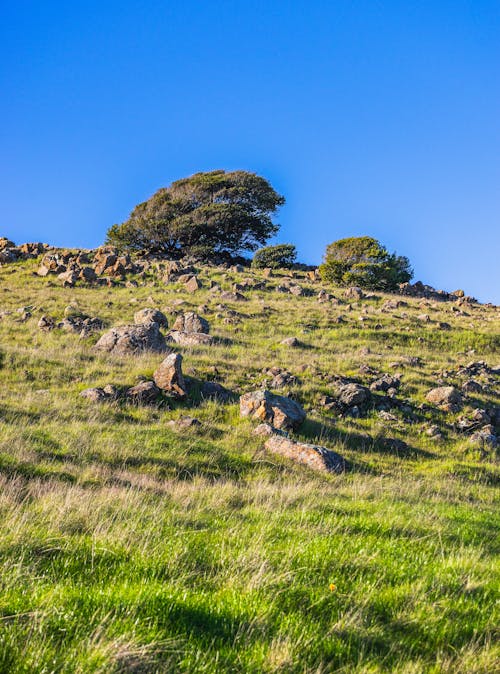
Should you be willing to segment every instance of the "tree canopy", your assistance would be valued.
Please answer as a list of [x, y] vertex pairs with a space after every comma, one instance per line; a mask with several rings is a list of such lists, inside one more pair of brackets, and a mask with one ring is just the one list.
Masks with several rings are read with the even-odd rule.
[[250, 172], [217, 170], [198, 174], [173, 182], [169, 187], [159, 189], [151, 198], [135, 207], [127, 221], [112, 226], [107, 232], [107, 242], [123, 250], [145, 250], [174, 257], [190, 254], [206, 257], [216, 254], [236, 254], [243, 251], [253, 251], [263, 244], [280, 229], [272, 220], [272, 216], [285, 201], [284, 197], [278, 194], [266, 179]]
[[413, 275], [413, 270], [407, 257], [391, 253], [374, 238], [365, 236], [347, 238], [338, 240], [327, 246], [324, 262], [319, 268], [322, 279], [341, 285], [354, 285], [371, 289], [382, 290], [395, 290], [399, 284], [409, 281]]

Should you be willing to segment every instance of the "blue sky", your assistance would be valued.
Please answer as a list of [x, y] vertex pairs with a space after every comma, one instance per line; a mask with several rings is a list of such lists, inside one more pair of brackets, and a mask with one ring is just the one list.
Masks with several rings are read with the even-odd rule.
[[296, 243], [301, 261], [319, 263], [327, 243], [341, 237], [368, 234], [412, 260], [416, 279], [450, 290], [460, 287], [482, 300], [500, 302], [500, 4], [499, 0], [354, 0], [306, 1], [132, 2], [27, 2], [3, 3], [0, 13], [0, 83], [2, 94], [0, 110], [0, 234], [19, 241], [44, 240], [54, 244], [91, 247], [101, 243], [109, 226], [126, 218], [134, 205], [179, 177], [214, 168], [247, 169], [266, 176], [288, 200], [278, 217], [282, 227], [277, 241]]

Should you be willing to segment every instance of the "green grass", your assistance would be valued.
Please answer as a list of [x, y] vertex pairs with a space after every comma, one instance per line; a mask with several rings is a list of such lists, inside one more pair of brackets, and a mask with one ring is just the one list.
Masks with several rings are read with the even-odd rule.
[[[152, 272], [140, 288], [64, 288], [32, 275], [35, 262], [0, 267], [2, 310], [13, 312], [0, 319], [0, 585], [0, 672], [30, 673], [67, 672], [312, 672], [489, 673], [499, 670], [498, 462], [494, 451], [481, 452], [453, 429], [456, 416], [418, 407], [442, 373], [474, 359], [498, 364], [499, 310], [480, 306], [467, 310], [468, 316], [455, 316], [448, 305], [407, 300], [409, 305], [387, 313], [379, 311], [386, 297], [337, 307], [319, 304], [314, 296], [296, 298], [269, 290], [248, 292], [249, 301], [230, 305], [243, 315], [238, 325], [225, 324], [219, 297], [204, 289], [190, 297], [176, 285], [163, 286]], [[183, 349], [185, 371], [195, 382], [213, 378], [212, 367], [216, 364], [221, 383], [238, 393], [256, 388], [266, 379], [264, 369], [276, 364], [300, 378], [293, 392], [306, 405], [308, 420], [297, 436], [308, 441], [318, 441], [344, 454], [352, 468], [342, 476], [318, 475], [264, 451], [262, 439], [252, 436], [253, 423], [239, 418], [238, 406], [196, 400], [157, 408], [136, 408], [117, 403], [94, 406], [78, 396], [82, 388], [107, 384], [130, 385], [152, 374], [162, 356], [118, 358], [92, 352], [96, 337], [83, 340], [59, 330], [44, 335], [35, 325], [44, 312], [60, 319], [70, 301], [111, 326], [132, 321], [134, 311], [144, 306], [170, 307], [180, 297], [185, 311], [206, 303], [212, 333], [228, 340], [214, 346]], [[395, 411], [398, 421], [387, 424], [374, 410], [362, 419], [340, 418], [318, 406], [320, 395], [331, 392], [334, 375], [353, 376], [366, 384], [373, 378], [358, 372], [362, 363], [388, 373], [408, 355], [422, 357], [422, 366], [403, 365], [400, 398], [408, 399], [408, 412]], [[500, 404], [498, 381], [485, 393], [468, 399], [465, 410]], [[166, 424], [186, 412], [200, 419], [203, 426], [179, 433]], [[227, 289], [242, 276], [205, 268], [200, 276], [218, 281]], [[384, 446], [384, 436], [405, 439], [409, 451], [398, 454]], [[436, 442], [423, 432], [429, 422], [442, 426], [444, 439]], [[288, 349], [279, 341], [295, 334], [305, 347]], [[17, 307], [34, 306], [32, 318], [20, 323]], [[425, 311], [434, 322], [423, 324], [414, 318]], [[437, 329], [438, 320], [452, 324], [451, 332]], [[345, 325], [331, 322], [338, 314], [347, 318]], [[453, 373], [447, 381], [461, 383]]]

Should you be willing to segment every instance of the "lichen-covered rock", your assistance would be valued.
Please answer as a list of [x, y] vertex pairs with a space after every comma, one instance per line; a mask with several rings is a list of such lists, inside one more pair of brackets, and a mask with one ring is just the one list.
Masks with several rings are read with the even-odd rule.
[[341, 404], [347, 407], [352, 407], [366, 404], [370, 399], [370, 391], [365, 387], [356, 383], [347, 383], [339, 386], [337, 392], [338, 399]]
[[153, 381], [143, 381], [127, 390], [126, 395], [127, 401], [137, 405], [150, 405], [156, 403], [160, 394], [160, 390]]
[[90, 388], [83, 390], [80, 394], [80, 396], [90, 401], [95, 403], [107, 401], [108, 397], [104, 390], [101, 388], [94, 387], [96, 388]]
[[185, 332], [175, 331], [176, 330], [168, 332], [167, 339], [183, 346], [210, 345], [214, 343], [214, 338], [206, 333]]
[[187, 396], [187, 389], [182, 372], [182, 356], [176, 353], [172, 353], [167, 356], [154, 373], [153, 377], [156, 385], [161, 389], [169, 394], [179, 398], [183, 398]]
[[209, 325], [208, 321], [194, 312], [188, 312], [179, 316], [178, 316], [173, 326], [173, 330], [175, 331], [187, 333], [202, 333], [209, 334]]
[[206, 399], [211, 399], [219, 401], [217, 402], [227, 403], [232, 401], [235, 397], [233, 393], [218, 382], [213, 382], [207, 381], [202, 384], [200, 391], [201, 396]]
[[161, 327], [168, 328], [168, 322], [166, 317], [163, 312], [158, 309], [154, 308], [145, 308], [138, 311], [134, 314], [134, 323], [138, 325], [152, 323], [152, 322], [156, 323]]
[[147, 324], [122, 326], [113, 328], [104, 334], [95, 345], [94, 349], [120, 355], [136, 354], [146, 351], [162, 352], [166, 351], [166, 346], [165, 339], [160, 332], [158, 324], [153, 322]]
[[296, 442], [285, 436], [277, 434], [271, 434], [265, 444], [267, 450], [290, 459], [298, 463], [305, 465], [314, 470], [339, 473], [344, 472], [346, 466], [344, 458], [337, 453], [324, 447], [300, 442]]
[[453, 412], [458, 411], [462, 405], [462, 396], [459, 390], [452, 386], [442, 386], [430, 390], [426, 395], [426, 400], [448, 411]]
[[269, 423], [276, 428], [281, 429], [289, 429], [298, 428], [306, 418], [306, 414], [300, 404], [290, 398], [274, 394], [267, 390], [259, 390], [244, 394], [240, 398], [240, 412], [241, 416], [255, 418], [261, 421]]

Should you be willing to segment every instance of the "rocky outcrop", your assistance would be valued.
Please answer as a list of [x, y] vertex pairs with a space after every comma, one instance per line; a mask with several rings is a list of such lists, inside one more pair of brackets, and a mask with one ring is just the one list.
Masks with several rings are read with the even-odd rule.
[[251, 417], [270, 424], [276, 428], [281, 429], [294, 429], [299, 427], [306, 418], [306, 414], [300, 404], [290, 398], [274, 394], [267, 390], [259, 390], [244, 394], [240, 398], [240, 413], [242, 417]]

